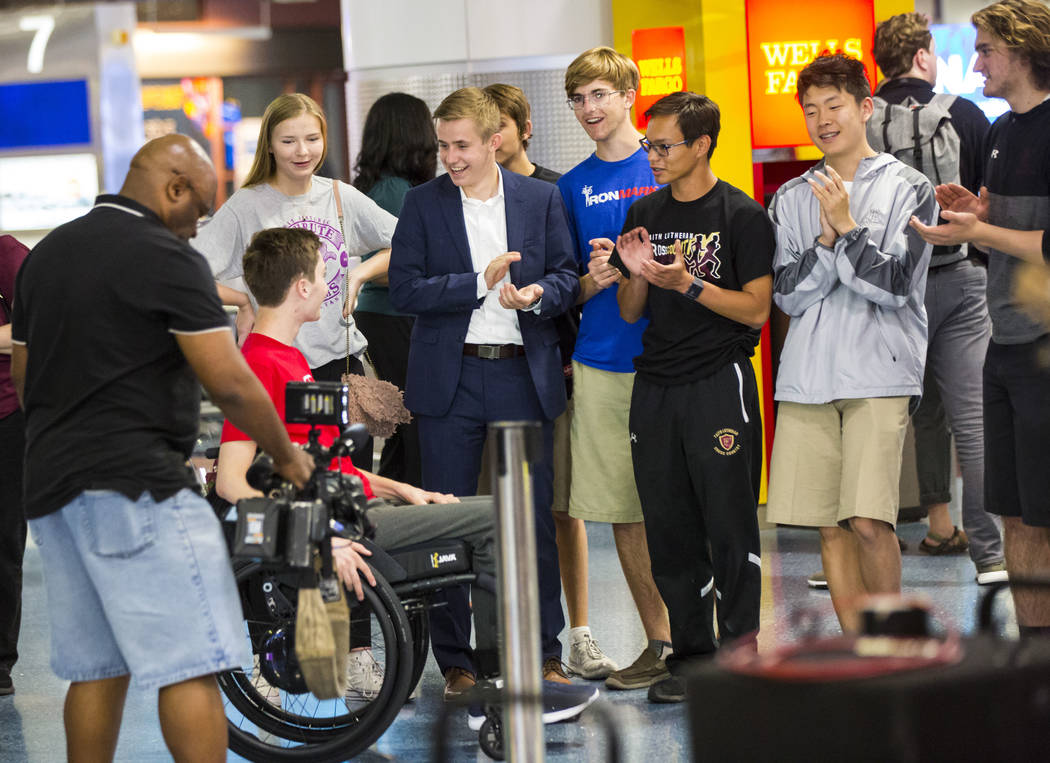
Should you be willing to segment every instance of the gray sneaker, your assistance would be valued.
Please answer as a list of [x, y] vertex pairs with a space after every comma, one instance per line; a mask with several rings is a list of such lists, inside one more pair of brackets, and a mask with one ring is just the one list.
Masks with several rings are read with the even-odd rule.
[[378, 695], [382, 687], [384, 679], [384, 667], [375, 660], [371, 649], [352, 650], [348, 655], [347, 674], [347, 688], [345, 694], [345, 699], [348, 703], [370, 701]]
[[664, 660], [659, 657], [662, 651], [662, 641], [648, 646], [630, 666], [612, 673], [607, 678], [605, 684], [607, 688], [623, 690], [646, 688], [657, 682], [669, 678], [670, 674], [666, 667]]
[[600, 679], [605, 678], [618, 669], [617, 664], [603, 652], [598, 643], [589, 633], [584, 633], [570, 643], [569, 655], [567, 665], [572, 672], [586, 679]]

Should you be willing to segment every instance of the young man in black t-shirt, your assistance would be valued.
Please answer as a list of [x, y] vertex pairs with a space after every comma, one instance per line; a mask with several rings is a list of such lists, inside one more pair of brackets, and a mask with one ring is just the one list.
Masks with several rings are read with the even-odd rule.
[[496, 153], [496, 159], [502, 167], [516, 173], [548, 182], [555, 183], [562, 174], [531, 162], [526, 152], [532, 134], [531, 109], [523, 91], [516, 86], [500, 83], [494, 83], [485, 87], [484, 91], [495, 100], [500, 110], [500, 131], [502, 142]]
[[[1005, 0], [975, 12], [971, 18], [976, 30], [974, 71], [985, 76], [984, 95], [1006, 99], [1011, 109], [993, 124], [986, 141], [985, 186], [978, 197], [959, 185], [938, 185], [936, 195], [945, 222], [933, 227], [913, 218], [911, 225], [930, 243], [944, 246], [970, 241], [989, 253], [988, 299], [993, 331], [983, 368], [986, 510], [1002, 517], [1006, 565], [1011, 578], [1044, 575], [1050, 570], [1050, 434], [1050, 368], [1045, 360], [1050, 352], [1050, 330], [1024, 312], [1015, 295], [1025, 262], [1050, 264], [1050, 79], [1050, 8], [1033, 0]], [[1012, 590], [1021, 635], [1050, 635], [1050, 591], [1020, 588]]]
[[740, 190], [716, 178], [708, 162], [718, 139], [719, 107], [705, 96], [683, 91], [661, 99], [645, 113], [651, 119], [642, 143], [658, 183], [668, 185], [631, 205], [611, 260], [629, 280], [620, 285], [618, 300], [622, 317], [632, 323], [648, 311], [650, 323], [643, 336], [643, 353], [634, 360], [636, 372], [630, 415], [633, 466], [644, 516], [654, 578], [668, 608], [674, 654], [666, 661], [671, 677], [649, 688], [650, 701], [679, 702], [685, 698], [682, 664], [712, 654], [718, 646], [712, 615], [717, 596], [719, 636], [725, 641], [759, 629], [760, 547], [756, 512], [761, 470], [762, 432], [757, 388], [750, 360], [771, 306], [774, 233], [762, 207]]

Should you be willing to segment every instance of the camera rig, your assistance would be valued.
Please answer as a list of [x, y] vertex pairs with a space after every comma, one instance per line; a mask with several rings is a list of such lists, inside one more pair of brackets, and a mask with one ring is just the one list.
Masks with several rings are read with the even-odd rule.
[[[260, 561], [306, 570], [314, 567], [314, 549], [320, 552], [322, 563], [322, 588], [326, 578], [334, 583], [331, 568], [331, 538], [336, 535], [354, 540], [373, 537], [374, 529], [367, 515], [367, 502], [361, 478], [329, 468], [333, 460], [351, 456], [366, 442], [369, 434], [363, 425], [348, 423], [348, 388], [337, 382], [288, 382], [285, 389], [285, 418], [287, 423], [311, 425], [308, 441], [303, 447], [314, 459], [316, 469], [301, 490], [274, 473], [272, 458], [260, 453], [248, 471], [248, 484], [264, 493], [263, 497], [243, 499], [237, 503], [237, 519], [231, 553], [234, 559]], [[336, 426], [340, 433], [328, 448], [320, 444], [321, 426]]]

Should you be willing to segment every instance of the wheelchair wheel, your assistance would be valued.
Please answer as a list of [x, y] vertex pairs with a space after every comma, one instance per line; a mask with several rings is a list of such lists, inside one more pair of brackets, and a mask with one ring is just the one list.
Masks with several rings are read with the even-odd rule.
[[505, 759], [502, 719], [500, 712], [488, 714], [479, 731], [479, 745], [482, 751], [491, 759], [501, 761]]
[[365, 612], [371, 623], [373, 656], [384, 670], [382, 685], [374, 696], [321, 701], [279, 671], [273, 672], [272, 633], [295, 624], [296, 576], [274, 571], [254, 562], [234, 567], [245, 616], [246, 637], [251, 643], [254, 663], [241, 669], [218, 674], [218, 683], [225, 697], [230, 749], [243, 757], [261, 763], [272, 761], [342, 761], [361, 753], [386, 731], [408, 698], [414, 665], [412, 635], [405, 611], [390, 585], [375, 571], [377, 586], [364, 588], [366, 607], [349, 596], [352, 620]]
[[409, 599], [402, 602], [407, 615], [412, 638], [413, 650], [409, 695], [414, 692], [420, 680], [429, 655], [429, 621], [425, 599]]

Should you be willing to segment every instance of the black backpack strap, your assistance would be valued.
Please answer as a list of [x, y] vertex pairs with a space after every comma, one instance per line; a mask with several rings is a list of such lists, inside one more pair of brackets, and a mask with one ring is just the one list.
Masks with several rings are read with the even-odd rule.
[[888, 129], [891, 122], [891, 114], [892, 106], [887, 103], [884, 114], [884, 117], [882, 125], [883, 149], [885, 151], [892, 154], [893, 151], [888, 138]]
[[920, 115], [922, 108], [921, 106], [912, 107], [913, 121], [913, 157], [916, 169], [925, 174], [922, 157], [921, 133], [920, 128]]

